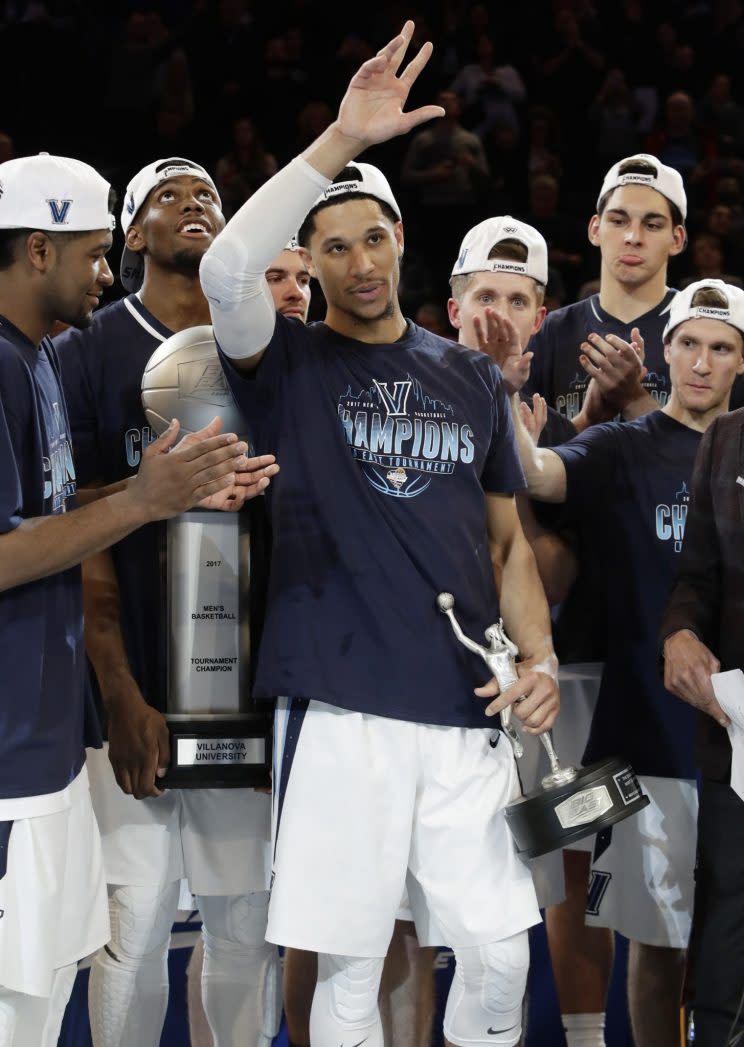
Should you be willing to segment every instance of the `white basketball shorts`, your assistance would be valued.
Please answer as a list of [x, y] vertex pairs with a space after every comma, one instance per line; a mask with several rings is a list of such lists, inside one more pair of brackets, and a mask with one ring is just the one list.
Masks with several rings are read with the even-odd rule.
[[694, 886], [693, 874], [696, 850], [697, 794], [695, 781], [645, 776], [638, 776], [643, 790], [649, 797], [651, 804], [637, 814], [597, 834], [588, 892], [586, 923], [591, 926], [610, 927], [631, 940], [654, 946], [686, 948], [690, 933]]
[[108, 905], [99, 834], [91, 802], [85, 766], [70, 787], [70, 806], [55, 813], [14, 820], [10, 829], [5, 875], [0, 880], [0, 985], [9, 990], [41, 997], [50, 996], [54, 971], [77, 961], [102, 947], [110, 938]]
[[160, 797], [138, 800], [122, 792], [117, 783], [105, 748], [101, 750], [89, 750], [88, 757], [92, 799], [101, 832], [106, 880], [110, 885], [155, 886], [181, 879], [187, 880], [191, 894], [210, 896], [240, 894], [268, 890], [271, 858], [271, 801], [269, 796], [251, 789], [168, 789]]
[[344, 710], [319, 702], [279, 700], [276, 716], [274, 790], [276, 836], [273, 883], [267, 939], [282, 945], [322, 952], [363, 957], [384, 957], [409, 871], [409, 901], [422, 945], [441, 935], [450, 947], [486, 944], [511, 936], [540, 921], [530, 870], [519, 857], [504, 818], [504, 807], [519, 793], [516, 769], [509, 741], [499, 732], [496, 748], [490, 746], [491, 729], [430, 726]]

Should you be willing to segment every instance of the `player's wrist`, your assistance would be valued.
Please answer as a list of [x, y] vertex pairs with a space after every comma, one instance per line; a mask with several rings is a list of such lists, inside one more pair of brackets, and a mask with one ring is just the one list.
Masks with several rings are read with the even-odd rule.
[[135, 680], [128, 671], [114, 671], [105, 676], [101, 674], [99, 678], [103, 702], [109, 715], [115, 715], [119, 713], [147, 707], [147, 704]]
[[305, 162], [317, 172], [328, 179], [332, 179], [351, 161], [368, 146], [368, 142], [364, 139], [349, 135], [344, 131], [336, 119], [310, 147], [301, 154]]
[[668, 635], [664, 640], [662, 651], [665, 655], [669, 645], [682, 641], [687, 642], [691, 639], [700, 642], [698, 635], [691, 629], [686, 627], [678, 629]]
[[533, 663], [531, 667], [533, 671], [544, 674], [550, 677], [556, 682], [558, 677], [559, 664], [557, 656], [551, 651]]
[[124, 488], [106, 497], [119, 519], [126, 524], [131, 526], [131, 530], [135, 529], [160, 518], [155, 509], [151, 500], [146, 498], [142, 489], [142, 483], [136, 474]]
[[620, 409], [623, 420], [630, 421], [649, 413], [659, 407], [658, 403], [641, 385], [638, 392], [629, 399], [625, 399]]
[[532, 672], [542, 673], [549, 676], [554, 680], [557, 680], [559, 663], [551, 642], [547, 642], [533, 653], [529, 655], [525, 655], [519, 664]]
[[585, 399], [580, 411], [571, 420], [578, 434], [591, 426], [612, 420], [620, 409], [615, 407], [601, 395], [589, 402]]

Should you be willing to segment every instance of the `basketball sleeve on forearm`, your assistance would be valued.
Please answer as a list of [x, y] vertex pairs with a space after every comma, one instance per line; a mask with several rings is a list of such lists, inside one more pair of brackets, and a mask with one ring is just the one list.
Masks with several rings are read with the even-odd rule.
[[201, 285], [209, 302], [215, 337], [224, 353], [234, 359], [246, 359], [261, 351], [271, 339], [275, 322], [275, 309], [270, 291], [264, 276], [265, 270], [293, 236], [320, 194], [330, 181], [298, 156], [266, 183], [244, 204], [214, 241], [202, 260], [200, 268]]

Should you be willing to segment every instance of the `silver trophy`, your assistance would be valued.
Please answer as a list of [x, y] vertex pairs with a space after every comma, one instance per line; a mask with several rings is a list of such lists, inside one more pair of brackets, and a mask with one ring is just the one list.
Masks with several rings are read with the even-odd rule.
[[[237, 514], [196, 508], [166, 522], [166, 569], [165, 634], [167, 638], [166, 714], [171, 740], [171, 762], [162, 784], [171, 787], [266, 786], [270, 783], [271, 717], [268, 711], [257, 711], [250, 697], [250, 513], [246, 507]], [[229, 391], [217, 353], [211, 326], [201, 326], [182, 331], [165, 340], [149, 360], [142, 379], [142, 404], [151, 427], [159, 434], [166, 429], [172, 417], [178, 417], [183, 434], [201, 429], [218, 414], [222, 420], [222, 431], [242, 432], [246, 424]]]
[[[638, 812], [651, 801], [642, 792], [636, 774], [627, 762], [615, 756], [583, 768], [561, 767], [548, 730], [538, 736], [548, 755], [551, 771], [542, 779], [540, 788], [510, 804], [506, 809], [506, 818], [520, 853], [530, 858], [564, 847]], [[448, 618], [456, 637], [467, 649], [481, 657], [497, 681], [502, 692], [520, 680], [516, 665], [518, 649], [505, 633], [502, 620], [486, 629], [485, 636], [489, 643], [488, 647], [473, 641], [465, 635], [454, 614], [455, 598], [449, 593], [439, 593], [436, 605]], [[524, 747], [511, 719], [512, 707], [508, 706], [500, 713], [502, 729], [510, 738], [516, 759], [524, 756]]]

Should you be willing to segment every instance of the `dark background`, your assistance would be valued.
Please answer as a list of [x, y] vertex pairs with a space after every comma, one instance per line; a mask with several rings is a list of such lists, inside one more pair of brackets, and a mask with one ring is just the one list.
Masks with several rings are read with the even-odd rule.
[[[421, 303], [432, 303], [431, 324], [439, 323], [452, 262], [466, 228], [487, 215], [509, 213], [534, 223], [549, 240], [551, 268], [548, 303], [551, 308], [587, 294], [598, 275], [598, 253], [587, 245], [586, 228], [604, 172], [618, 159], [637, 151], [650, 151], [684, 173], [690, 204], [690, 247], [670, 268], [670, 284], [681, 287], [686, 279], [726, 275], [738, 280], [744, 255], [744, 109], [741, 105], [744, 49], [744, 19], [740, 0], [564, 0], [412, 2], [322, 3], [317, 0], [166, 0], [150, 3], [22, 0], [0, 4], [0, 159], [46, 150], [92, 162], [122, 193], [129, 179], [143, 164], [172, 155], [189, 156], [216, 175], [228, 215], [279, 166], [303, 149], [332, 119], [350, 75], [411, 17], [416, 21], [416, 42], [432, 39], [435, 54], [413, 90], [410, 106], [433, 101], [445, 90], [456, 133], [412, 147], [416, 133], [372, 149], [363, 158], [384, 168], [403, 211], [407, 240], [402, 290], [406, 312], [413, 317]], [[462, 156], [479, 154], [484, 165], [462, 177]], [[452, 176], [426, 182], [428, 168], [449, 164]], [[323, 314], [317, 294], [313, 315]]]

